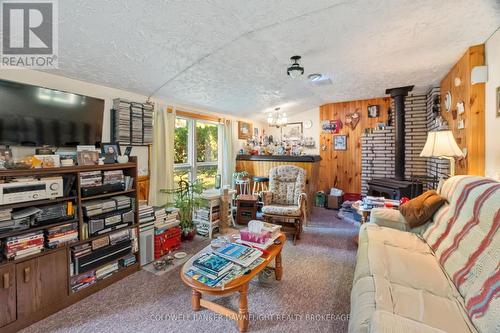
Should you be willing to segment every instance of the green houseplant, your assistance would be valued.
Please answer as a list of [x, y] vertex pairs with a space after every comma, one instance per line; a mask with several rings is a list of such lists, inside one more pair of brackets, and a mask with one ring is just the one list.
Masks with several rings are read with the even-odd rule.
[[193, 221], [193, 211], [203, 205], [205, 201], [201, 196], [204, 189], [202, 182], [198, 180], [191, 183], [185, 180], [180, 180], [178, 183], [178, 187], [171, 189], [162, 189], [161, 192], [168, 194], [169, 201], [167, 202], [165, 206], [170, 207], [176, 207], [179, 211], [180, 224], [182, 231], [182, 238], [185, 240], [191, 240], [194, 238], [196, 231]]

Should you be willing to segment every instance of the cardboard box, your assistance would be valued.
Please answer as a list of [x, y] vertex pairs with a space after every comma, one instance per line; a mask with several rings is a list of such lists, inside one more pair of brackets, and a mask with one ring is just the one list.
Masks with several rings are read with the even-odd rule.
[[340, 209], [342, 202], [342, 196], [337, 196], [329, 195], [327, 201], [327, 208], [330, 209]]

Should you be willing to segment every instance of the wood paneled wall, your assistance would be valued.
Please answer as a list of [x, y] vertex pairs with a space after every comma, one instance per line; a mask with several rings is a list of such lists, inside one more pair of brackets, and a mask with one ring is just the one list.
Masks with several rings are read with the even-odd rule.
[[[320, 134], [320, 147], [326, 146], [326, 150], [320, 149], [320, 154], [323, 159], [320, 164], [319, 190], [324, 190], [334, 187], [339, 188], [348, 193], [361, 193], [361, 137], [366, 128], [372, 128], [376, 127], [376, 123], [381, 122], [387, 123], [388, 117], [388, 110], [390, 106], [390, 97], [326, 104], [320, 107], [320, 120], [334, 120], [339, 119], [344, 123], [347, 114], [359, 111], [361, 115], [359, 123], [353, 131], [350, 127], [344, 125], [339, 134], [347, 135], [347, 150], [343, 151], [339, 151], [333, 150], [333, 134]], [[367, 107], [370, 105], [379, 105], [379, 117], [375, 118], [368, 118]]]
[[[473, 67], [480, 66], [485, 64], [485, 48], [483, 43], [469, 48], [458, 62], [454, 66], [441, 82], [440, 88], [441, 100], [441, 114], [447, 120], [450, 127], [458, 144], [462, 148], [467, 148], [467, 154], [466, 158], [456, 162], [456, 174], [465, 174], [484, 175], [485, 161], [485, 83], [471, 85], [471, 71]], [[444, 101], [447, 90], [451, 92], [452, 97], [451, 110], [447, 113]], [[465, 107], [465, 114], [453, 116], [457, 113], [457, 102], [464, 101]], [[465, 129], [458, 129], [458, 122], [461, 118], [465, 120]], [[459, 78], [461, 82], [457, 87], [455, 84], [455, 78]]]

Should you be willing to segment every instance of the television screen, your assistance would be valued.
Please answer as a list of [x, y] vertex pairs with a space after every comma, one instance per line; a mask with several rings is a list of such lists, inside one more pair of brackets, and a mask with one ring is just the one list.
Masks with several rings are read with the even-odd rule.
[[35, 146], [49, 145], [58, 147], [94, 144], [101, 141], [104, 106], [104, 100], [41, 87], [8, 81], [0, 80], [0, 144], [14, 145]]

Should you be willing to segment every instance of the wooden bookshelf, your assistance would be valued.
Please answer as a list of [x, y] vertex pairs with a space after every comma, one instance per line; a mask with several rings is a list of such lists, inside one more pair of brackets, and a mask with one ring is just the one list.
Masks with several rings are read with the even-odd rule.
[[[75, 179], [72, 190], [63, 197], [51, 199], [0, 205], [0, 209], [20, 209], [30, 207], [35, 207], [71, 201], [76, 204], [75, 215], [73, 219], [36, 226], [21, 230], [13, 230], [0, 233], [0, 240], [14, 236], [18, 236], [70, 223], [78, 222], [78, 241], [53, 249], [46, 248], [41, 252], [13, 260], [4, 260], [0, 262], [0, 282], [4, 283], [6, 277], [8, 286], [7, 291], [0, 294], [0, 303], [5, 305], [0, 308], [0, 332], [15, 332], [64, 308], [139, 270], [140, 264], [139, 250], [135, 254], [136, 262], [130, 266], [121, 268], [108, 277], [99, 281], [77, 292], [72, 292], [71, 287], [70, 265], [71, 261], [71, 247], [105, 237], [114, 232], [127, 229], [138, 228], [138, 191], [137, 187], [138, 173], [136, 157], [131, 157], [129, 163], [88, 166], [78, 166], [44, 169], [0, 170], [0, 181], [18, 177], [49, 177], [61, 175], [73, 175]], [[85, 221], [83, 215], [82, 202], [92, 200], [109, 198], [118, 195], [125, 195], [133, 198], [134, 222], [128, 226], [95, 236], [87, 237], [83, 234]], [[132, 189], [106, 193], [85, 197], [81, 195], [80, 173], [91, 171], [109, 171], [111, 170], [123, 170], [125, 176], [131, 176], [134, 180]], [[139, 241], [139, 234], [137, 229], [137, 241]]]

